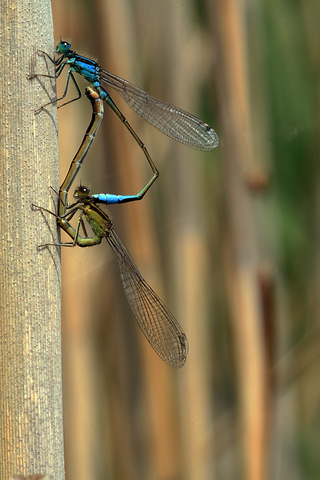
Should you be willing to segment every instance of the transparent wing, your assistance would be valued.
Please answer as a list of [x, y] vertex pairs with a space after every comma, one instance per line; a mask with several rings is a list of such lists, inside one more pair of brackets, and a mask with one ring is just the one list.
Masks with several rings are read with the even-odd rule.
[[179, 368], [184, 365], [188, 351], [188, 343], [187, 338], [181, 327], [168, 309], [163, 303], [157, 295], [142, 277], [129, 252], [114, 230], [110, 227], [109, 234], [106, 238], [112, 248], [117, 256], [123, 287], [132, 310], [140, 327], [151, 346], [164, 362], [175, 368]]
[[113, 74], [107, 72], [101, 69], [100, 74], [100, 81], [117, 90], [129, 106], [144, 119], [163, 133], [177, 141], [194, 148], [207, 151], [213, 150], [219, 143], [219, 138], [214, 129], [198, 118], [183, 110], [175, 106], [146, 93], [142, 90], [125, 80]]

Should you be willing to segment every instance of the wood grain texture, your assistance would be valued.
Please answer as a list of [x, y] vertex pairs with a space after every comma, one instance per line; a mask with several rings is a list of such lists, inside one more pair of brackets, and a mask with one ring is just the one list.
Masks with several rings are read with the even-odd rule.
[[0, 204], [0, 256], [0, 429], [1, 433], [0, 462], [0, 478], [4, 480], [16, 475], [29, 476], [34, 474], [51, 475], [57, 480], [64, 479], [61, 368], [60, 288], [60, 249], [53, 247], [38, 252], [37, 245], [57, 241], [57, 230], [55, 218], [32, 209], [33, 202], [53, 210], [57, 199], [50, 196], [49, 185], [58, 190], [58, 140], [56, 106], [51, 106], [35, 116], [35, 110], [55, 97], [55, 80], [47, 78], [28, 80], [27, 75], [33, 70], [39, 73], [54, 73], [53, 64], [46, 66], [44, 58], [36, 53], [39, 48], [53, 55], [54, 47], [51, 5], [49, 0], [14, 0], [10, 2], [1, 2], [0, 9], [1, 34], [0, 43], [0, 90], [2, 97], [0, 116], [1, 139], [0, 146], [0, 169], [2, 198]]

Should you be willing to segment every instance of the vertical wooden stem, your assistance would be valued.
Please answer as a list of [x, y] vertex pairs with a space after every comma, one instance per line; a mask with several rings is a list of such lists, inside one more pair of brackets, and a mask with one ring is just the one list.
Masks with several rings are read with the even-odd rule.
[[55, 218], [32, 209], [32, 202], [54, 210], [56, 199], [52, 201], [49, 191], [49, 185], [58, 190], [58, 146], [56, 106], [50, 106], [36, 116], [35, 110], [55, 97], [55, 80], [47, 78], [28, 80], [27, 76], [33, 68], [38, 73], [54, 73], [53, 65], [35, 52], [40, 48], [52, 56], [54, 50], [51, 5], [49, 0], [11, 0], [0, 2], [0, 22], [1, 26], [0, 47], [0, 93], [2, 97], [0, 113], [1, 140], [0, 149], [1, 200], [0, 205], [0, 395], [0, 479], [7, 480], [10, 476], [19, 475], [28, 476], [33, 474], [52, 475], [55, 480], [64, 480], [62, 404], [61, 366], [60, 289], [60, 253], [58, 248], [52, 247], [38, 251], [38, 244], [57, 242], [57, 230]]

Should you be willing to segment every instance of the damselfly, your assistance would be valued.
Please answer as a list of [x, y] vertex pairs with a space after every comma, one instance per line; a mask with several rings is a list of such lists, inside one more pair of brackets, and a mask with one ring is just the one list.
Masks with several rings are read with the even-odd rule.
[[[102, 69], [100, 65], [94, 61], [78, 54], [71, 49], [71, 44], [66, 41], [60, 41], [55, 50], [60, 57], [54, 61], [56, 68], [56, 77], [59, 77], [65, 67], [68, 68], [66, 83], [64, 93], [57, 101], [63, 99], [67, 93], [70, 78], [72, 79], [77, 89], [79, 96], [65, 103], [70, 103], [81, 97], [81, 92], [73, 74], [75, 72], [81, 75], [97, 89], [100, 95], [122, 120], [125, 120], [114, 103], [102, 84], [112, 87], [118, 92], [131, 108], [143, 118], [163, 133], [176, 140], [188, 146], [202, 150], [210, 151], [218, 146], [219, 140], [217, 135], [213, 128], [193, 115], [175, 106], [148, 94], [144, 91], [123, 79]], [[46, 54], [51, 61], [51, 57]], [[31, 76], [38, 76], [34, 74]]]
[[[77, 100], [81, 97], [81, 92], [73, 73], [77, 73], [81, 75], [96, 88], [100, 96], [118, 116], [143, 151], [155, 175], [159, 174], [145, 146], [103, 86], [104, 85], [114, 88], [134, 111], [164, 134], [190, 147], [206, 151], [210, 151], [217, 147], [219, 142], [218, 136], [212, 127], [193, 115], [173, 105], [148, 94], [144, 91], [123, 79], [102, 69], [98, 63], [71, 50], [71, 44], [66, 41], [60, 41], [55, 50], [56, 54], [61, 55], [54, 61], [46, 52], [42, 52], [56, 65], [56, 77], [59, 77], [65, 67], [68, 69], [65, 88], [62, 96], [54, 101], [62, 100], [66, 96], [71, 78], [78, 92], [78, 97], [66, 102], [62, 106]], [[29, 79], [39, 76], [47, 76], [33, 73], [29, 75]], [[41, 109], [54, 102], [44, 105]]]
[[[84, 247], [100, 244], [102, 239], [105, 238], [117, 256], [122, 284], [130, 306], [140, 327], [151, 346], [164, 362], [175, 368], [179, 368], [184, 365], [188, 351], [188, 343], [187, 338], [181, 327], [170, 311], [144, 279], [134, 262], [129, 252], [113, 228], [110, 217], [97, 206], [94, 199], [89, 195], [90, 191], [86, 186], [80, 186], [75, 192], [76, 202], [67, 208], [67, 213], [62, 217], [57, 217], [59, 224], [73, 240], [71, 246], [77, 245]], [[69, 224], [69, 220], [77, 211], [81, 211], [75, 229]], [[88, 222], [94, 234], [92, 237], [87, 236], [84, 220]], [[79, 233], [81, 225], [83, 227], [86, 237], [81, 237]]]

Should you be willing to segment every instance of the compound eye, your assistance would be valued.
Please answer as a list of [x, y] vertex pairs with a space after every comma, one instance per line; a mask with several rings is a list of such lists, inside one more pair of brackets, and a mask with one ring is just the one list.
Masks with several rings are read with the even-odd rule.
[[56, 52], [62, 54], [68, 53], [70, 51], [71, 45], [69, 42], [61, 40], [57, 46], [56, 48]]
[[88, 196], [89, 198], [90, 190], [87, 186], [81, 185], [75, 190], [74, 195], [74, 197], [77, 198], [86, 199]]

